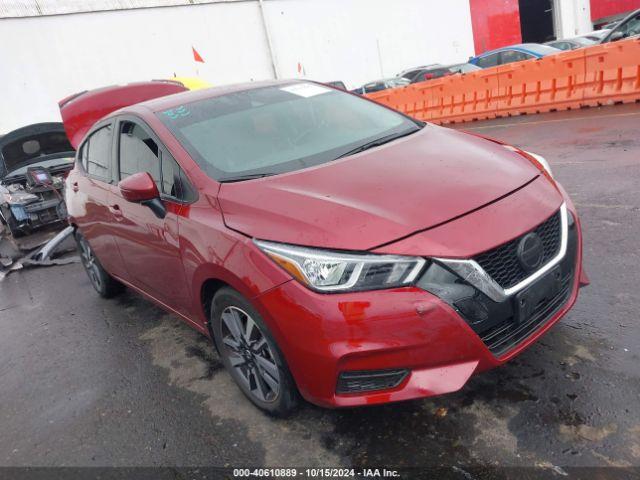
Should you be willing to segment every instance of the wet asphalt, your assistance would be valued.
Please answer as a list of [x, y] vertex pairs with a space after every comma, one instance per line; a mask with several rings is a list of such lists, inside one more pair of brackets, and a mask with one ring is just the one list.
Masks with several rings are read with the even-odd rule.
[[287, 420], [270, 419], [250, 405], [231, 382], [208, 341], [165, 312], [129, 291], [115, 300], [103, 300], [93, 292], [79, 263], [14, 272], [0, 283], [0, 466], [391, 466], [395, 467], [453, 465], [459, 467], [538, 466], [562, 476], [563, 468], [574, 466], [640, 466], [640, 323], [639, 262], [640, 212], [640, 105], [623, 106], [497, 120], [455, 127], [498, 138], [545, 156], [575, 202], [583, 222], [585, 265], [593, 283], [581, 293], [575, 308], [539, 342], [505, 367], [475, 377], [459, 392], [436, 398], [371, 408], [331, 411], [305, 404]]

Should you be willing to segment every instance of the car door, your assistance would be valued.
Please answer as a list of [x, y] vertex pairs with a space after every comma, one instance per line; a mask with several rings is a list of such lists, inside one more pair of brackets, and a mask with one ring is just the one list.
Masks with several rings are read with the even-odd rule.
[[178, 225], [178, 219], [185, 206], [188, 190], [186, 177], [175, 160], [147, 125], [135, 117], [123, 117], [118, 120], [116, 148], [119, 180], [138, 172], [148, 172], [157, 184], [167, 214], [161, 219], [148, 207], [142, 204], [126, 201], [118, 189], [111, 193], [111, 208], [118, 212], [114, 235], [132, 284], [169, 306], [181, 312], [190, 304], [190, 294], [187, 285], [180, 251]]
[[109, 205], [109, 196], [115, 188], [113, 156], [113, 122], [106, 122], [97, 125], [79, 147], [76, 169], [70, 173], [67, 184], [66, 195], [66, 202], [70, 216], [77, 226], [80, 232], [88, 241], [95, 254], [102, 265], [110, 274], [126, 279], [126, 271], [113, 237], [111, 228], [115, 220], [113, 213]]

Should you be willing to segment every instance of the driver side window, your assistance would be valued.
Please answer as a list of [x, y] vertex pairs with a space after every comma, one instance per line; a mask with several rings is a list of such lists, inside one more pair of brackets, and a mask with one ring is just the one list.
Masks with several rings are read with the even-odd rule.
[[482, 68], [489, 68], [495, 66], [497, 66], [499, 62], [499, 55], [498, 53], [494, 53], [480, 58], [477, 61], [477, 65]]
[[120, 123], [119, 146], [119, 160], [120, 180], [138, 172], [148, 172], [154, 180], [162, 196], [183, 201], [191, 201], [194, 196], [193, 191], [180, 167], [174, 158], [154, 140], [144, 127], [132, 121], [124, 121]]
[[143, 128], [133, 122], [121, 122], [119, 147], [120, 169], [120, 179], [123, 179], [135, 173], [142, 172], [147, 172], [151, 174], [160, 192], [161, 190], [159, 148], [157, 144]]
[[629, 22], [625, 25], [621, 29], [626, 37], [638, 35], [640, 34], [640, 15], [637, 15], [636, 17], [628, 21]]

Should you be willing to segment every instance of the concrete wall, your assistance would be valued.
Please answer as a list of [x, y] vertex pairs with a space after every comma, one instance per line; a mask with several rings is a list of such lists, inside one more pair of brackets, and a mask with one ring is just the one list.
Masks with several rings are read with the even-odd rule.
[[[273, 78], [273, 68], [258, 1], [247, 1], [195, 5], [0, 19], [0, 134], [30, 123], [59, 120], [56, 101], [72, 93], [111, 84], [158, 78], [199, 75], [215, 84], [221, 84]], [[282, 78], [306, 77], [323, 81], [342, 80], [352, 87], [383, 76], [393, 76], [402, 69], [426, 63], [464, 61], [474, 52], [468, 0], [449, 0], [445, 6], [432, 0], [264, 0], [265, 20], [271, 33], [276, 68]], [[193, 45], [205, 60], [204, 64], [194, 62], [191, 50]]]
[[[115, 11], [0, 20], [0, 54], [2, 73], [0, 77], [1, 104], [0, 133], [29, 123], [59, 119], [57, 101], [72, 93], [106, 85], [158, 78], [168, 78], [175, 74], [189, 76], [199, 73], [217, 83], [225, 83], [267, 78], [272, 74], [258, 7], [255, 2]], [[199, 49], [207, 63], [197, 65], [193, 60], [191, 45]]]
[[445, 7], [433, 0], [274, 0], [265, 2], [267, 23], [272, 34], [279, 72], [284, 77], [297, 77], [297, 64], [301, 64], [307, 76], [321, 81], [344, 80], [351, 88], [381, 77], [394, 76], [403, 69], [424, 64], [466, 61], [473, 53], [473, 40], [469, 0], [449, 0]]

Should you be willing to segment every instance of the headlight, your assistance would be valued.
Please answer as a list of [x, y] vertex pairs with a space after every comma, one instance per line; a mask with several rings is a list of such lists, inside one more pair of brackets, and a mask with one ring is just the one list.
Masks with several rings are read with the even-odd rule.
[[515, 152], [523, 156], [540, 168], [541, 167], [548, 175], [553, 180], [553, 174], [549, 164], [545, 158], [537, 154], [525, 151], [513, 146], [506, 144], [502, 144], [505, 149]]
[[351, 254], [311, 248], [255, 240], [256, 245], [272, 259], [304, 285], [312, 289], [323, 292], [370, 290], [405, 286], [413, 283], [426, 263], [425, 259], [418, 257], [366, 254]]
[[537, 154], [529, 152], [524, 152], [526, 153], [532, 157], [544, 168], [551, 178], [553, 178], [553, 174], [548, 162], [545, 158]]

